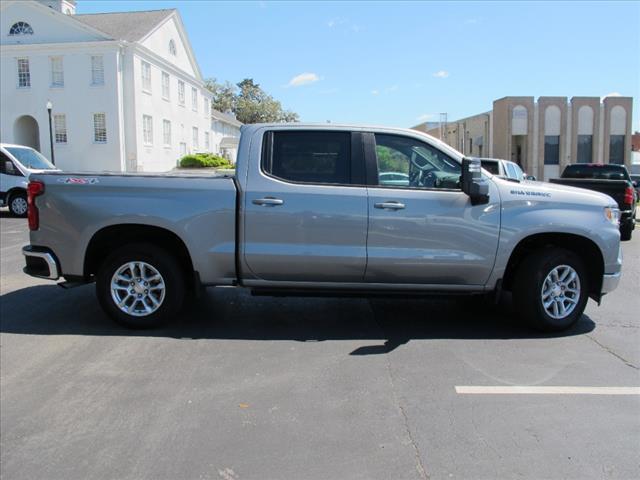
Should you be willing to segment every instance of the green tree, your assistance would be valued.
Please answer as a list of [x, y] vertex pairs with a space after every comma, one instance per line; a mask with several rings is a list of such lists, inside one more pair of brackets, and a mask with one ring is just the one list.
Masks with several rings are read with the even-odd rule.
[[233, 112], [238, 120], [244, 123], [281, 122], [299, 122], [298, 114], [292, 111], [284, 110], [280, 102], [276, 100], [251, 79], [246, 78], [234, 86], [228, 82], [221, 84], [214, 79], [205, 80], [205, 87], [213, 93], [213, 108], [225, 112], [229, 111]]
[[222, 112], [234, 112], [237, 98], [236, 93], [236, 88], [234, 85], [227, 81], [223, 84], [218, 83], [215, 78], [210, 78], [205, 80], [205, 87], [213, 93], [212, 108]]

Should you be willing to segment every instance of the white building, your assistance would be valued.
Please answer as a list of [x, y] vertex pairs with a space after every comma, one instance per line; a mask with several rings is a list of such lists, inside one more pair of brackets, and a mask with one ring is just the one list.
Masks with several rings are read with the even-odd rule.
[[0, 5], [0, 88], [0, 142], [31, 145], [51, 159], [47, 102], [51, 101], [55, 162], [63, 170], [90, 171], [163, 171], [174, 167], [178, 159], [186, 153], [203, 151], [222, 152], [222, 138], [212, 129], [211, 94], [204, 87], [203, 79], [179, 14], [175, 9], [135, 12], [76, 15], [74, 0], [4, 1]]
[[216, 147], [215, 153], [229, 159], [235, 164], [240, 134], [240, 127], [243, 125], [233, 115], [217, 111], [212, 109], [211, 131], [212, 129], [212, 142]]

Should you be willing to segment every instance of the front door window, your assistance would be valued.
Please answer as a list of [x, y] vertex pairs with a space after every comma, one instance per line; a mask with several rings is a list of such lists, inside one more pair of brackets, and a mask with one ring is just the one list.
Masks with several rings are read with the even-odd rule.
[[423, 142], [407, 137], [384, 134], [375, 134], [376, 152], [376, 157], [378, 168], [378, 185], [385, 186], [433, 189], [460, 189], [459, 181], [461, 172], [460, 165], [442, 152]]

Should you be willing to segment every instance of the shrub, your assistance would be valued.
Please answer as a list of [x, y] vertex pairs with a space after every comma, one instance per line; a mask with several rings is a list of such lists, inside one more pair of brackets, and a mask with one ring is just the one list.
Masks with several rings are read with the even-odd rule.
[[180, 160], [179, 164], [181, 168], [234, 168], [232, 164], [225, 158], [208, 153], [198, 153], [194, 154], [190, 154], [186, 155]]

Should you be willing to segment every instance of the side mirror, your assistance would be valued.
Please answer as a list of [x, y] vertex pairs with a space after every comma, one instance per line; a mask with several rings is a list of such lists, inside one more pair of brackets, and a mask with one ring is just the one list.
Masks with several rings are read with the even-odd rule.
[[489, 202], [489, 186], [486, 181], [482, 178], [481, 167], [481, 161], [476, 158], [470, 158], [464, 157], [462, 163], [462, 168], [461, 181], [462, 191], [467, 194], [470, 198], [472, 205], [485, 204]]
[[638, 182], [636, 181], [632, 181], [632, 185], [637, 188], [638, 186]]
[[533, 175], [528, 175], [524, 178], [527, 180], [531, 181], [535, 181], [537, 180], [535, 176]]
[[6, 160], [8, 161], [5, 161], [5, 172], [10, 175], [14, 175], [16, 172], [16, 170], [14, 165], [10, 160]]

